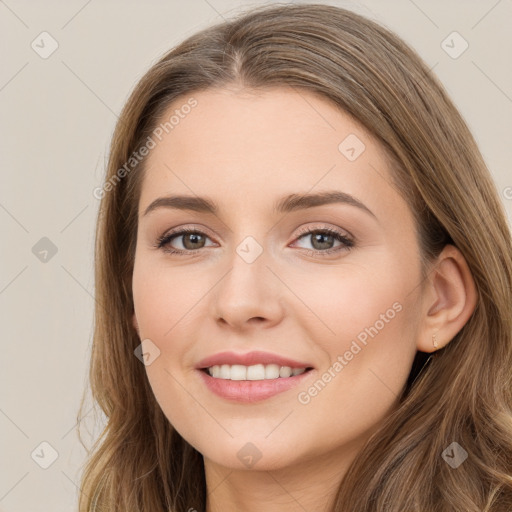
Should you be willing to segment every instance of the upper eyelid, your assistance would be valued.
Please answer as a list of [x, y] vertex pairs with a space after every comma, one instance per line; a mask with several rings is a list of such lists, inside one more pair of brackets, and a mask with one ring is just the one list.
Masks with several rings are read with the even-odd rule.
[[[311, 232], [318, 231], [329, 230], [337, 232], [343, 236], [345, 233], [347, 237], [353, 238], [352, 234], [347, 230], [339, 227], [335, 227], [328, 225], [319, 225], [315, 226], [302, 226], [298, 228], [298, 234], [307, 234]], [[208, 229], [202, 226], [190, 225], [183, 225], [178, 227], [171, 229], [163, 233], [162, 237], [166, 236], [182, 234], [183, 231], [196, 231], [202, 234], [206, 234], [212, 238], [217, 238], [216, 236], [212, 235]]]
[[346, 230], [342, 228], [337, 227], [333, 227], [329, 225], [320, 226], [314, 227], [307, 226], [299, 228], [299, 235], [305, 234], [309, 234], [316, 231], [331, 231], [337, 233], [341, 236], [345, 236], [347, 238], [354, 238], [351, 233]]
[[202, 226], [190, 225], [183, 225], [169, 230], [165, 232], [162, 236], [167, 236], [174, 235], [183, 234], [183, 232], [192, 231], [207, 235], [212, 238], [216, 238], [215, 236], [211, 235], [210, 231], [206, 228]]

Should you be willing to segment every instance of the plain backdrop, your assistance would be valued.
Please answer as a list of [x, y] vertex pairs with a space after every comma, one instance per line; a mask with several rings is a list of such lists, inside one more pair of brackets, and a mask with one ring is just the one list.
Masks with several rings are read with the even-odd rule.
[[[0, 512], [60, 512], [76, 510], [81, 467], [85, 455], [75, 431], [79, 402], [86, 383], [92, 335], [94, 297], [93, 246], [98, 200], [92, 195], [95, 187], [101, 186], [109, 143], [118, 114], [136, 82], [164, 52], [198, 30], [262, 2], [219, 0], [162, 1], [76, 0], [63, 2], [0, 0], [0, 30], [2, 41], [2, 65], [0, 69], [1, 146], [0, 221], [2, 228], [2, 258], [0, 268], [0, 303], [2, 334], [0, 417]], [[389, 27], [415, 48], [442, 81], [473, 132], [493, 176], [510, 221], [512, 217], [512, 142], [511, 0], [389, 0], [323, 2], [355, 10]]]

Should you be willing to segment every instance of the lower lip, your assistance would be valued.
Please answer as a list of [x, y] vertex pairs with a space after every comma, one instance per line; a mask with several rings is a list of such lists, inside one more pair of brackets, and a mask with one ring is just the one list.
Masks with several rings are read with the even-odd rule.
[[250, 403], [264, 400], [283, 392], [289, 390], [298, 385], [305, 379], [309, 377], [313, 370], [310, 370], [298, 375], [286, 378], [281, 378], [265, 380], [245, 381], [228, 380], [212, 377], [204, 371], [198, 370], [204, 382], [210, 391], [223, 398], [229, 400], [242, 403]]

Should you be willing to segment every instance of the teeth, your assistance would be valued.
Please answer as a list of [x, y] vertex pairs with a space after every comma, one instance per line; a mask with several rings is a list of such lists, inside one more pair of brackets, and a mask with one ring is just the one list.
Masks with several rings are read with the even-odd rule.
[[291, 367], [282, 366], [280, 369], [279, 374], [280, 377], [283, 378], [291, 377], [292, 371]]
[[232, 365], [230, 369], [230, 379], [233, 380], [247, 380], [247, 367], [246, 367], [242, 365]]
[[237, 380], [241, 381], [260, 380], [268, 380], [280, 378], [287, 378], [293, 376], [299, 375], [305, 372], [307, 368], [293, 368], [286, 366], [280, 366], [276, 364], [262, 365], [264, 364], [258, 364], [250, 366], [238, 365], [230, 365], [225, 364], [221, 365], [215, 365], [207, 369], [210, 376], [226, 380]]
[[279, 376], [280, 371], [280, 367], [276, 364], [270, 364], [265, 366], [265, 379], [277, 379]]

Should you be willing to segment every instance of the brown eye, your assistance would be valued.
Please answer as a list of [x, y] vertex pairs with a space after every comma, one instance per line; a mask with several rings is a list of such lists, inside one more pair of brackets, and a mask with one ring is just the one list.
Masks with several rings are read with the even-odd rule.
[[312, 246], [317, 250], [323, 250], [332, 248], [335, 241], [335, 237], [333, 235], [322, 232], [313, 232], [309, 235], [311, 238]]
[[187, 249], [192, 250], [203, 247], [205, 243], [205, 239], [202, 234], [196, 233], [189, 233], [181, 235], [183, 241], [182, 242], [183, 246]]
[[313, 255], [317, 254], [321, 256], [348, 250], [354, 246], [354, 242], [336, 230], [328, 228], [324, 228], [320, 229], [315, 229], [303, 230], [297, 240], [302, 242], [304, 240], [309, 243], [312, 249], [302, 246], [305, 249], [309, 249], [309, 252]]
[[191, 253], [202, 248], [207, 247], [206, 242], [209, 237], [198, 230], [184, 229], [173, 233], [166, 234], [159, 238], [157, 242], [157, 247], [169, 253]]

